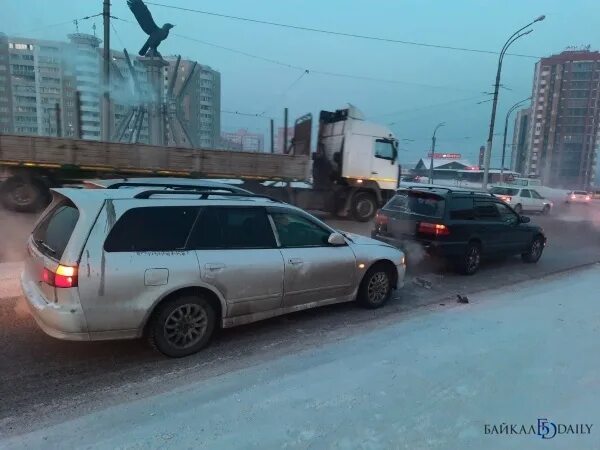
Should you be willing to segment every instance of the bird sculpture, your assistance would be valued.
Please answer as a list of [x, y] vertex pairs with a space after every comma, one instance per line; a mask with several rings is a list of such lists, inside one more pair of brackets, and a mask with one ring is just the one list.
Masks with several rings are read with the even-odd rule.
[[127, 0], [127, 4], [143, 31], [149, 36], [143, 47], [139, 50], [139, 55], [142, 56], [161, 57], [161, 56], [157, 49], [161, 42], [167, 38], [169, 34], [169, 30], [175, 26], [169, 23], [165, 23], [162, 27], [158, 27], [153, 18], [148, 8], [142, 0]]

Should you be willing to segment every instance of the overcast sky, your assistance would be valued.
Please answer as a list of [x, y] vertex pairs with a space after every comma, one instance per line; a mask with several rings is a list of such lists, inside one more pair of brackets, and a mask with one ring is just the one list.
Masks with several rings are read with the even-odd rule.
[[[482, 93], [493, 88], [497, 59], [494, 55], [380, 42], [275, 27], [148, 5], [157, 23], [171, 22], [176, 25], [170, 37], [159, 47], [162, 55], [179, 54], [221, 71], [222, 77], [222, 109], [249, 113], [264, 113], [282, 124], [284, 106], [289, 106], [291, 119], [311, 111], [316, 116], [321, 109], [336, 109], [349, 102], [360, 108], [369, 119], [389, 125], [399, 138], [414, 140], [400, 144], [407, 150], [402, 156], [406, 163], [415, 161], [429, 150], [431, 131], [439, 121], [448, 124], [439, 131], [437, 150], [462, 153], [476, 164], [479, 146], [484, 144], [487, 137], [491, 103], [476, 104], [489, 97]], [[328, 30], [458, 47], [498, 51], [509, 35], [541, 14], [546, 14], [546, 20], [533, 26], [534, 31], [511, 46], [511, 52], [528, 55], [545, 56], [562, 51], [568, 46], [590, 45], [593, 50], [600, 49], [600, 3], [596, 0], [487, 0], [412, 0], [284, 0], [222, 0], [216, 1], [156, 0], [164, 4]], [[62, 40], [76, 28], [69, 20], [101, 12], [103, 0], [0, 0], [2, 10], [0, 30], [10, 35]], [[495, 133], [502, 133], [506, 110], [516, 102], [530, 95], [535, 58], [506, 57], [501, 82], [508, 88], [501, 91]], [[113, 20], [115, 31], [111, 30], [111, 47], [137, 53], [146, 38], [136, 24]], [[230, 130], [242, 127], [267, 133], [268, 119], [222, 114], [222, 129]], [[364, 80], [313, 73], [308, 73], [295, 83], [304, 71], [286, 67], [187, 39], [196, 39], [311, 70], [379, 79]], [[124, 0], [113, 0], [112, 15], [131, 21], [135, 20]], [[79, 22], [80, 32], [91, 32], [95, 22], [98, 36], [102, 36], [102, 19], [98, 17]], [[493, 164], [498, 164], [502, 141], [500, 134], [494, 141]]]

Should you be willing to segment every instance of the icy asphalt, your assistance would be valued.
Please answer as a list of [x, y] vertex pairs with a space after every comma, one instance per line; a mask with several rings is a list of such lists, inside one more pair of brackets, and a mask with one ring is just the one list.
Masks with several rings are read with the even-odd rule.
[[[600, 359], [597, 352], [600, 335], [600, 265], [590, 268], [470, 296], [470, 304], [416, 310], [397, 323], [370, 332], [186, 386], [173, 391], [119, 405], [0, 442], [1, 448], [202, 448], [219, 449], [242, 448], [349, 448], [452, 449], [541, 448], [600, 449]], [[505, 424], [530, 427], [540, 418], [563, 424], [593, 424], [589, 434], [560, 434], [549, 440], [533, 434], [485, 434], [486, 426]]]

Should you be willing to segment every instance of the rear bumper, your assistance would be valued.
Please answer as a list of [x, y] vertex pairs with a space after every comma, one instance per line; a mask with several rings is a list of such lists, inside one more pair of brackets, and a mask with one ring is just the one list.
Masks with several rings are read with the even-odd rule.
[[466, 243], [460, 242], [456, 243], [452, 242], [421, 241], [412, 239], [397, 239], [387, 236], [383, 236], [373, 232], [372, 234], [372, 238], [394, 246], [400, 249], [406, 254], [408, 259], [410, 260], [410, 256], [415, 253], [415, 248], [421, 249], [429, 256], [440, 257], [444, 258], [462, 255], [465, 249]]
[[25, 274], [21, 274], [21, 287], [28, 304], [30, 312], [38, 325], [45, 333], [57, 339], [85, 341], [90, 340], [86, 322], [81, 306], [77, 304], [65, 304], [51, 303], [47, 302], [34, 282], [28, 280]]

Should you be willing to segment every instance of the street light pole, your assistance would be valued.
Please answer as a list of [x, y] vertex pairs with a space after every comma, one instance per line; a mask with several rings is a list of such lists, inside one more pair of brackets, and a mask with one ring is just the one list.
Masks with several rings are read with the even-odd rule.
[[504, 56], [509, 47], [518, 39], [532, 32], [533, 30], [522, 31], [537, 22], [544, 20], [546, 16], [542, 15], [533, 21], [513, 33], [507, 40], [502, 48], [499, 56], [492, 104], [492, 109], [489, 130], [489, 132], [484, 160], [483, 189], [487, 189], [490, 165], [493, 136], [500, 82], [502, 65]]
[[440, 122], [435, 128], [432, 137], [432, 145], [430, 159], [429, 183], [429, 184], [433, 184], [433, 165], [435, 149], [436, 139], [436, 133], [439, 128], [445, 126], [445, 122]]
[[513, 105], [508, 111], [506, 115], [504, 131], [503, 142], [502, 152], [501, 165], [500, 182], [503, 183], [504, 179], [504, 171], [505, 155], [506, 145], [507, 133], [509, 117], [517, 108], [521, 106], [525, 103], [531, 100], [531, 97], [528, 98], [520, 101]]

